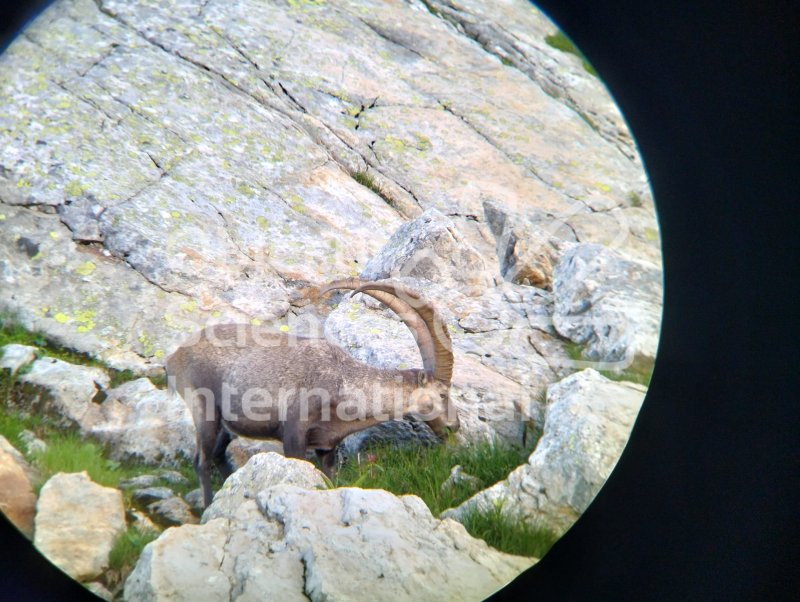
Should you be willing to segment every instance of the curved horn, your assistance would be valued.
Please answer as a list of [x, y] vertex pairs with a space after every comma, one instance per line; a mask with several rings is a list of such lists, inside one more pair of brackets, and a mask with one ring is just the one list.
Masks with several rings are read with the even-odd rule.
[[377, 298], [373, 293], [377, 291], [388, 293], [395, 298], [400, 299], [408, 306], [414, 309], [424, 322], [431, 338], [434, 351], [434, 365], [433, 376], [449, 385], [452, 379], [453, 363], [452, 345], [447, 327], [429, 302], [422, 298], [419, 293], [402, 284], [388, 281], [365, 283], [354, 291], [366, 293]]
[[336, 289], [347, 289], [356, 292], [364, 292], [384, 304], [397, 314], [410, 330], [416, 342], [421, 354], [425, 372], [432, 377], [436, 377], [436, 371], [438, 364], [436, 360], [436, 350], [431, 331], [424, 319], [417, 310], [400, 298], [389, 291], [379, 290], [361, 290], [365, 287], [372, 286], [374, 283], [354, 278], [334, 281], [322, 288], [319, 293], [319, 297]]

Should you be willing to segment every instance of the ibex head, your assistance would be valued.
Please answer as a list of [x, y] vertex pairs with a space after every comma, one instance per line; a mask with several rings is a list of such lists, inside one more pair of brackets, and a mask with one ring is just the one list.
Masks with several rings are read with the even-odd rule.
[[457, 431], [460, 425], [457, 412], [450, 399], [450, 390], [453, 367], [452, 343], [446, 325], [430, 303], [422, 298], [417, 292], [400, 283], [389, 281], [367, 282], [356, 279], [346, 279], [331, 282], [319, 291], [320, 296], [337, 289], [352, 290], [351, 296], [361, 292], [371, 296], [393, 310], [409, 328], [416, 341], [422, 357], [424, 369], [417, 373], [418, 385], [410, 395], [408, 414], [418, 415], [440, 437], [445, 437], [448, 431]]

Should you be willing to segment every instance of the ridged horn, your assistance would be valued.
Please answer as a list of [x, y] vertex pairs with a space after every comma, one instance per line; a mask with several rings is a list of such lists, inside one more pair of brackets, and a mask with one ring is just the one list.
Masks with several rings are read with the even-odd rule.
[[333, 281], [321, 289], [319, 293], [320, 297], [334, 290], [346, 289], [365, 293], [384, 304], [397, 314], [410, 330], [418, 346], [422, 359], [425, 372], [431, 377], [435, 377], [438, 364], [436, 360], [436, 349], [431, 331], [423, 316], [413, 307], [400, 298], [393, 294], [388, 290], [376, 289], [362, 290], [366, 287], [370, 287], [376, 283], [353, 278]]
[[434, 352], [434, 364], [433, 377], [450, 385], [452, 379], [453, 363], [452, 345], [446, 324], [442, 320], [429, 302], [423, 298], [419, 293], [400, 283], [388, 281], [380, 281], [363, 284], [352, 293], [362, 292], [378, 298], [374, 293], [379, 292], [389, 293], [395, 299], [400, 299], [406, 305], [412, 308], [424, 322], [431, 338]]

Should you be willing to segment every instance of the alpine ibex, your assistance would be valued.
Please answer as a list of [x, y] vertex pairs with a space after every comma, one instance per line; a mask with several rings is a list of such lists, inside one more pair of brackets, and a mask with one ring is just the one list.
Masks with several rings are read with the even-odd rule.
[[450, 340], [446, 327], [430, 303], [408, 287], [392, 281], [365, 282], [355, 279], [332, 281], [318, 292], [320, 297], [334, 290], [346, 289], [370, 295], [394, 311], [412, 331], [422, 357], [424, 369], [381, 369], [360, 362], [323, 338], [305, 338], [246, 324], [227, 324], [207, 327], [190, 342], [177, 349], [167, 360], [166, 367], [170, 387], [181, 395], [191, 409], [197, 435], [197, 450], [194, 461], [206, 507], [211, 502], [210, 463], [215, 464], [225, 479], [231, 472], [224, 456], [232, 434], [255, 438], [281, 439], [286, 457], [304, 458], [307, 449], [315, 450], [325, 475], [332, 476], [337, 444], [349, 434], [406, 414], [418, 415], [442, 438], [448, 430], [458, 430], [458, 417], [448, 398], [454, 362]]

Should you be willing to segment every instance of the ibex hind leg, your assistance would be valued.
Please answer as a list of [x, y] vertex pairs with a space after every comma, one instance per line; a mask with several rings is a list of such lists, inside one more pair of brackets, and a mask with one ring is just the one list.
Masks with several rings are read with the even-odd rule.
[[228, 478], [233, 471], [226, 458], [226, 450], [232, 439], [231, 435], [226, 428], [222, 427], [219, 432], [212, 452], [212, 457], [214, 464], [221, 474], [223, 481]]
[[200, 420], [196, 425], [197, 435], [196, 439], [197, 445], [197, 449], [194, 460], [194, 467], [199, 480], [204, 502], [204, 507], [206, 507], [211, 503], [213, 496], [213, 491], [211, 485], [211, 468], [214, 456], [214, 452], [218, 438], [219, 420]]
[[330, 450], [322, 449], [316, 449], [315, 452], [319, 461], [322, 471], [328, 478], [332, 480], [334, 476], [334, 472], [336, 457], [335, 448]]

